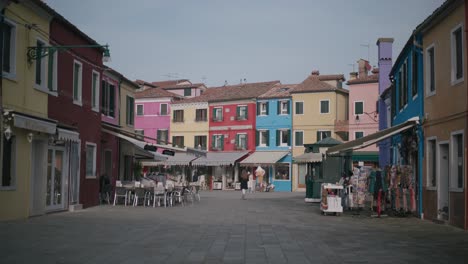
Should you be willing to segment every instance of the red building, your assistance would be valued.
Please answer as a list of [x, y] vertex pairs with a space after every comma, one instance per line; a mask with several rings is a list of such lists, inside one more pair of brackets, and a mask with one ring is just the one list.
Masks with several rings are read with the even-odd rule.
[[57, 188], [57, 181], [63, 191], [61, 195], [65, 198], [62, 205], [48, 205], [51, 210], [57, 210], [83, 206], [84, 207], [94, 206], [98, 204], [100, 160], [98, 153], [101, 153], [101, 117], [99, 96], [103, 65], [102, 61], [104, 49], [97, 43], [57, 13], [50, 23], [50, 42], [57, 46], [93, 45], [93, 47], [59, 49], [55, 54], [52, 63], [49, 67], [53, 67], [56, 79], [52, 82], [49, 91], [48, 114], [50, 118], [57, 120], [59, 129], [55, 138], [49, 140], [48, 153], [48, 160], [52, 160], [52, 164], [61, 164], [60, 172], [57, 165], [47, 177], [47, 182], [51, 184], [50, 188]]

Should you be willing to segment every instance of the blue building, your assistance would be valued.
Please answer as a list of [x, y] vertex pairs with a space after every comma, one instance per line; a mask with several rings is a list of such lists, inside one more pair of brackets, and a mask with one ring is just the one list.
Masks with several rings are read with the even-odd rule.
[[[292, 191], [291, 167], [292, 157], [291, 151], [292, 127], [292, 111], [290, 91], [294, 88], [294, 85], [287, 85], [277, 84], [271, 90], [257, 98], [256, 133], [256, 151], [247, 158], [241, 162], [241, 166], [252, 166], [253, 172], [259, 167], [265, 170], [264, 183], [275, 185], [275, 191], [281, 191], [288, 192]], [[257, 185], [259, 180], [257, 179]]]
[[415, 192], [417, 210], [420, 215], [422, 211], [422, 173], [423, 155], [424, 151], [423, 128], [420, 123], [424, 116], [423, 64], [422, 48], [422, 36], [415, 31], [411, 36], [396, 60], [394, 65], [390, 73], [390, 79], [392, 80], [391, 95], [391, 124], [393, 128], [409, 122], [409, 120], [419, 120], [415, 125], [392, 136], [391, 143], [391, 163], [395, 165], [408, 165], [412, 168], [412, 172], [408, 186], [402, 186]]

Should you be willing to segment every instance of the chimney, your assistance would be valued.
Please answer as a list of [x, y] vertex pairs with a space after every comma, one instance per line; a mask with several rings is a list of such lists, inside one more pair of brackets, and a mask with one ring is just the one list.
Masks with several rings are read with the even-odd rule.
[[379, 72], [379, 68], [378, 68], [374, 66], [371, 72], [373, 73], [371, 74], [378, 74]]
[[378, 47], [378, 57], [379, 79], [379, 96], [390, 86], [390, 81], [389, 76], [392, 66], [392, 46], [394, 39], [392, 38], [379, 38], [376, 44]]
[[368, 75], [368, 71], [369, 71], [371, 67], [368, 61], [364, 60], [365, 59], [361, 59], [357, 62], [358, 64], [359, 79], [360, 78], [366, 78]]
[[357, 79], [358, 75], [358, 72], [351, 72], [350, 75], [350, 80], [354, 80]]
[[315, 76], [319, 76], [320, 75], [319, 70], [313, 70], [311, 73], [311, 75]]

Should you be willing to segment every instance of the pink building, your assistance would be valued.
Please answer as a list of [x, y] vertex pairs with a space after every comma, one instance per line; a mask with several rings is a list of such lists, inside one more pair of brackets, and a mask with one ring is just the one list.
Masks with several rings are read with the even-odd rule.
[[185, 98], [190, 98], [199, 96], [208, 88], [202, 83], [192, 83], [186, 79], [182, 79], [178, 80], [174, 80], [164, 81], [152, 82], [152, 85], [162, 89], [173, 93]]
[[[359, 68], [359, 72], [350, 73], [350, 79], [347, 83], [349, 90], [349, 141], [354, 140], [374, 133], [379, 130], [379, 116], [377, 107], [377, 103], [379, 98], [378, 75], [378, 68], [374, 68], [369, 75], [369, 71], [371, 68], [367, 60], [360, 59], [358, 62]], [[372, 145], [365, 148], [353, 152], [353, 161], [363, 161], [367, 163], [378, 162], [378, 149], [377, 145]]]
[[171, 103], [176, 100], [180, 100], [182, 97], [171, 92], [158, 88], [154, 85], [141, 81], [137, 81], [141, 88], [140, 90], [135, 93], [135, 132], [150, 137], [145, 139], [144, 141], [156, 143], [154, 139], [158, 139], [159, 143], [163, 143], [170, 142], [170, 134], [171, 110]]

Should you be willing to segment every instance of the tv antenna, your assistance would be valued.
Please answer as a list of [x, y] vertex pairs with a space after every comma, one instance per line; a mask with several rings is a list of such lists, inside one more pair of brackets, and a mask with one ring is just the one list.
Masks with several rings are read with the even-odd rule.
[[370, 47], [369, 43], [365, 44], [360, 44], [361, 47], [367, 47], [367, 54], [368, 52], [367, 56], [368, 54], [367, 58], [367, 61], [370, 63], [369, 59], [370, 55]]

